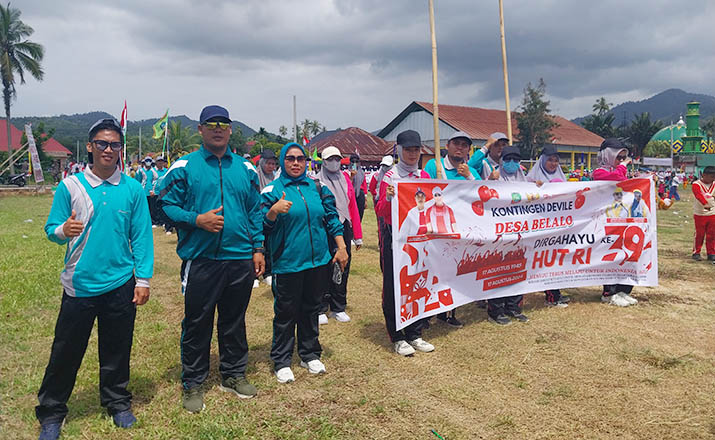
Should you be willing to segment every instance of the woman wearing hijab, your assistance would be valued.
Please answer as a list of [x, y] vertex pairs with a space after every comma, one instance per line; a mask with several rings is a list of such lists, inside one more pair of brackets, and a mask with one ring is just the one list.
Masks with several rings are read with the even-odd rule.
[[[627, 165], [631, 160], [628, 156], [628, 151], [618, 139], [614, 138], [604, 139], [597, 157], [598, 167], [593, 173], [593, 180], [622, 181], [627, 179]], [[622, 307], [636, 304], [638, 301], [631, 296], [632, 285], [615, 284], [603, 286], [602, 302]]]
[[[557, 148], [553, 145], [547, 145], [544, 148], [537, 162], [528, 173], [526, 177], [528, 181], [533, 182], [540, 186], [546, 183], [566, 182], [567, 179], [561, 168]], [[563, 308], [567, 307], [570, 297], [561, 294], [560, 289], [545, 290], [546, 301], [546, 306]]]
[[258, 172], [260, 189], [262, 190], [277, 177], [276, 172], [278, 165], [277, 159], [273, 150], [269, 149], [265, 149], [261, 154], [258, 164]]
[[[326, 275], [328, 291], [323, 298], [319, 323], [328, 324], [328, 317], [333, 317], [340, 322], [350, 322], [350, 317], [345, 311], [347, 300], [347, 286], [351, 257], [351, 241], [354, 241], [358, 251], [362, 245], [362, 235], [361, 222], [356, 200], [355, 193], [349, 174], [340, 170], [342, 156], [337, 147], [329, 146], [324, 149], [321, 154], [323, 165], [318, 175], [319, 182], [329, 189], [335, 198], [335, 204], [339, 216], [339, 220], [343, 226], [343, 239], [347, 247], [348, 261], [345, 267], [340, 284], [334, 283], [332, 279], [333, 273], [333, 265], [326, 266]], [[329, 248], [332, 254], [337, 248], [336, 243], [329, 236]]]
[[524, 182], [527, 181], [520, 164], [521, 157], [521, 153], [518, 146], [506, 146], [502, 151], [502, 153], [499, 170], [500, 175], [499, 179], [505, 181], [520, 181]]
[[[522, 313], [521, 304], [523, 300], [523, 295], [516, 295], [499, 298], [495, 298], [487, 300], [487, 308], [488, 320], [493, 323], [500, 325], [509, 325], [511, 322], [510, 317], [522, 322], [528, 322], [528, 317]], [[503, 148], [499, 169], [499, 180], [515, 182], [520, 181], [526, 181], [526, 177], [523, 172], [520, 165], [521, 155], [519, 147], [515, 146], [507, 146]]]
[[332, 260], [344, 268], [349, 260], [334, 197], [328, 188], [320, 185], [306, 176], [306, 155], [303, 147], [296, 143], [289, 143], [282, 148], [279, 161], [281, 168], [281, 175], [261, 192], [261, 204], [264, 215], [264, 230], [267, 242], [271, 248], [273, 275], [272, 287], [274, 299], [273, 341], [270, 355], [278, 382], [285, 383], [295, 381], [291, 366], [297, 325], [298, 353], [301, 359], [300, 365], [313, 374], [325, 373], [325, 367], [320, 360], [322, 351], [318, 338], [319, 333], [318, 316], [321, 305], [322, 294], [325, 290], [325, 265], [332, 261], [328, 245], [328, 235], [337, 243], [337, 250]]
[[390, 170], [386, 172], [380, 186], [380, 198], [376, 207], [376, 213], [382, 220], [380, 234], [380, 245], [381, 263], [383, 270], [382, 306], [386, 324], [387, 332], [397, 354], [407, 356], [414, 354], [416, 350], [423, 352], [430, 352], [434, 350], [434, 346], [421, 338], [422, 330], [425, 326], [425, 319], [416, 322], [399, 331], [396, 331], [394, 289], [391, 204], [394, 194], [394, 183], [396, 179], [430, 179], [429, 174], [418, 168], [422, 145], [419, 133], [413, 130], [406, 130], [397, 135], [397, 147], [399, 162]]

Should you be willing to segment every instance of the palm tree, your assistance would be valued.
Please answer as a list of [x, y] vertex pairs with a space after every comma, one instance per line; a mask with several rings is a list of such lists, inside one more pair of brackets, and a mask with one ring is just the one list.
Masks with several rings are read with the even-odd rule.
[[635, 147], [634, 156], [635, 158], [641, 157], [643, 150], [654, 134], [660, 130], [663, 126], [662, 122], [659, 121], [651, 122], [649, 112], [644, 112], [636, 116], [627, 130], [627, 133], [631, 143]]
[[[29, 41], [25, 38], [33, 34], [34, 30], [20, 20], [21, 11], [11, 7], [9, 2], [6, 7], [0, 4], [0, 73], [3, 89], [3, 97], [6, 116], [8, 139], [8, 154], [12, 155], [10, 108], [12, 99], [16, 99], [16, 74], [21, 84], [25, 84], [25, 71], [29, 72], [31, 76], [39, 81], [43, 79], [44, 73], [40, 64], [44, 55], [44, 48], [40, 44]], [[11, 163], [10, 173], [14, 173], [14, 167]]]
[[703, 124], [701, 125], [701, 129], [706, 133], [708, 140], [708, 142], [715, 137], [715, 116], [714, 116], [709, 119]]
[[176, 153], [177, 152], [183, 152], [192, 151], [200, 146], [201, 138], [199, 134], [191, 131], [190, 127], [182, 127], [181, 121], [170, 121], [168, 133], [169, 138], [170, 152]]
[[282, 125], [279, 128], [279, 134], [280, 136], [285, 138], [286, 137], [288, 133], [288, 128]]
[[599, 116], [602, 116], [610, 111], [611, 107], [614, 103], [608, 103], [605, 98], [606, 97], [600, 97], [592, 107], [593, 112]]

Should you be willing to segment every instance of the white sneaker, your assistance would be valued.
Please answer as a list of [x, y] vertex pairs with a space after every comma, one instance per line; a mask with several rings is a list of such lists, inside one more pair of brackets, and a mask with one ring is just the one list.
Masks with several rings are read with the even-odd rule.
[[170, 231], [166, 231], [166, 233], [164, 234], [168, 235], [172, 235], [172, 232]]
[[270, 275], [263, 277], [263, 281], [266, 285], [271, 286], [272, 284], [272, 276]]
[[259, 287], [260, 285], [259, 281], [256, 279], [255, 281], [254, 279], [253, 287], [254, 289]]
[[285, 383], [294, 382], [295, 378], [293, 373], [290, 367], [284, 367], [275, 372], [275, 374], [278, 382], [281, 383]]
[[394, 349], [396, 353], [402, 356], [409, 356], [414, 354], [415, 353], [415, 349], [409, 344], [405, 341], [401, 340], [394, 343]]
[[307, 369], [309, 373], [314, 374], [318, 374], [325, 373], [326, 369], [323, 363], [319, 359], [315, 359], [308, 362], [301, 361], [300, 366]]
[[408, 342], [414, 349], [423, 352], [430, 352], [434, 350], [435, 348], [433, 345], [425, 341], [421, 338], [416, 339]]
[[630, 302], [624, 298], [619, 294], [618, 293], [608, 296], [602, 296], [601, 301], [606, 303], [620, 307], [626, 307], [630, 305]]
[[326, 314], [322, 313], [318, 315], [318, 321], [319, 325], [329, 324], [328, 323], [328, 318]]
[[351, 319], [349, 315], [343, 311], [344, 312], [336, 312], [338, 313], [330, 312], [328, 316], [328, 317], [336, 319], [339, 322], [349, 322]]
[[634, 298], [629, 294], [624, 292], [617, 292], [616, 295], [619, 295], [629, 303], [629, 305], [634, 305], [638, 303], [638, 300]]
[[157, 225], [152, 225], [152, 229], [154, 229], [158, 227]]

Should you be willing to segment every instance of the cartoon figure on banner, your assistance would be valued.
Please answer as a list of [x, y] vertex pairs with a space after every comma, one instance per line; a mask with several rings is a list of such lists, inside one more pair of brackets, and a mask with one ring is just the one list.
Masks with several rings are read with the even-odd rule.
[[648, 217], [648, 209], [643, 200], [642, 199], [642, 192], [637, 189], [633, 191], [634, 200], [630, 208], [630, 217], [637, 218], [644, 218]]
[[[427, 226], [427, 216], [426, 195], [420, 187], [417, 187], [415, 194], [415, 198], [416, 206], [409, 211], [408, 216], [411, 220], [410, 224], [411, 228], [410, 232], [415, 232], [408, 235], [422, 235], [427, 234], [428, 229]], [[412, 229], [416, 225], [416, 230]]]
[[616, 188], [613, 194], [614, 202], [606, 208], [605, 215], [609, 218], [629, 218], [629, 207], [623, 203], [623, 191], [621, 187]]
[[432, 191], [434, 203], [434, 205], [427, 210], [427, 232], [431, 234], [452, 234], [456, 232], [456, 223], [453, 210], [445, 204], [443, 197], [442, 189], [438, 187], [434, 187]]

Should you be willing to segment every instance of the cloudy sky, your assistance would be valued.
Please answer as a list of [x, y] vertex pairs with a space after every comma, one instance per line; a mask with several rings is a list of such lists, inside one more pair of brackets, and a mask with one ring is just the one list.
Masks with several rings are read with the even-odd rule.
[[[256, 129], [262, 126], [273, 132], [292, 121], [292, 95], [297, 95], [298, 119], [316, 119], [329, 128], [356, 126], [369, 130], [381, 129], [413, 100], [431, 101], [431, 56], [427, 0], [124, 0], [120, 1], [24, 0], [11, 5], [22, 9], [22, 20], [36, 30], [31, 39], [45, 46], [44, 81], [31, 80], [19, 87], [14, 116], [70, 114], [102, 109], [118, 116], [125, 98], [131, 120], [160, 117], [168, 106], [172, 114], [185, 114], [197, 120], [202, 106], [215, 103], [226, 106], [233, 117]], [[715, 1], [689, 2], [654, 0], [504, 0], [512, 108], [518, 107], [525, 84], [544, 78], [554, 113], [570, 118], [588, 114], [595, 99], [602, 96], [614, 103], [645, 98], [673, 86], [691, 92], [715, 94], [715, 40], [712, 29], [715, 22]], [[435, 0], [439, 71], [439, 103], [494, 108], [504, 108], [497, 0]]]

